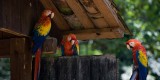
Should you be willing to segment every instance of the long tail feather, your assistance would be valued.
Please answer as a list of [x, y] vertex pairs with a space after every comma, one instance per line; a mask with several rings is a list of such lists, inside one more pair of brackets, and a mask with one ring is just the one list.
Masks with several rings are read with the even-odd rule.
[[41, 49], [38, 49], [35, 55], [35, 62], [34, 75], [34, 80], [38, 80], [40, 71], [40, 66], [41, 54]]

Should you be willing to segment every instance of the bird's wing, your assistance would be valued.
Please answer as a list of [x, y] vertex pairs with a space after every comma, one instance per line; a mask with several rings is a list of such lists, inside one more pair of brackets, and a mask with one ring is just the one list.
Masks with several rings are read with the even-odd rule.
[[79, 53], [79, 45], [78, 44], [74, 44], [72, 47], [73, 53], [73, 55], [78, 55]]
[[77, 53], [79, 56], [79, 45], [77, 44], [76, 43]]
[[[33, 38], [32, 36], [33, 43], [34, 47], [33, 45], [33, 50], [32, 50], [35, 55], [35, 52], [39, 49], [37, 48], [41, 48], [43, 43], [45, 40], [50, 30], [51, 24], [52, 23], [47, 23], [46, 25], [45, 21], [42, 23], [37, 23], [34, 28], [33, 31]], [[47, 21], [46, 20], [46, 22], [47, 22]]]
[[138, 63], [138, 67], [139, 75], [140, 80], [146, 80], [147, 74], [148, 73], [147, 70], [148, 62], [146, 52], [142, 49], [141, 49], [137, 51], [136, 54], [136, 58]]
[[62, 56], [65, 56], [64, 49], [64, 44], [62, 40], [60, 47], [61, 47], [61, 50]]

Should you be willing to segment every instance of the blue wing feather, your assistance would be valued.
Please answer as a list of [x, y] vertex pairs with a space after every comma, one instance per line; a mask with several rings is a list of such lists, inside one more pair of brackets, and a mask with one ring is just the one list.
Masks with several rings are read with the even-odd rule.
[[38, 49], [42, 47], [42, 45], [44, 42], [46, 38], [46, 36], [43, 36], [39, 35], [38, 31], [35, 29], [34, 29], [33, 33], [34, 33], [32, 38], [34, 46], [33, 47], [32, 52], [35, 54]]
[[139, 52], [138, 50], [136, 53], [136, 58], [138, 62], [138, 68], [139, 76], [139, 80], [146, 80], [147, 74], [147, 68], [140, 62], [139, 58], [138, 58], [140, 53]]
[[77, 56], [78, 54], [78, 50], [75, 44], [72, 46], [73, 54], [73, 55]]
[[64, 50], [64, 46], [65, 45], [61, 44], [61, 48], [62, 56], [65, 56]]

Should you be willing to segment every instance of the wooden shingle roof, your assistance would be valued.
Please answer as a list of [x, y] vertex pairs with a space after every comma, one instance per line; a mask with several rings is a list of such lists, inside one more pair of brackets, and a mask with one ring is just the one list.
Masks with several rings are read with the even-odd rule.
[[46, 9], [51, 9], [55, 12], [55, 16], [53, 19], [53, 20], [57, 25], [60, 30], [62, 30], [64, 35], [69, 33], [73, 33], [76, 34], [77, 38], [81, 40], [95, 39], [106, 38], [122, 38], [124, 34], [128, 34], [130, 35], [132, 34], [126, 25], [121, 17], [118, 13], [118, 11], [113, 1], [111, 0], [40, 0], [43, 5]]
[[12, 38], [15, 37], [27, 37], [31, 36], [31, 33], [34, 26], [40, 16], [40, 14], [44, 9], [44, 8], [53, 10], [55, 14], [55, 16], [53, 19], [53, 25], [54, 29], [50, 31], [51, 35], [49, 36], [57, 38], [60, 42], [62, 37], [69, 33], [73, 33], [76, 34], [76, 35], [79, 40], [99, 39], [106, 38], [104, 39], [118, 38], [122, 38], [125, 34], [132, 35], [132, 34], [123, 20], [119, 14], [119, 12], [116, 6], [112, 0], [37, 0], [39, 1], [35, 0], [30, 1], [26, 0], [25, 1], [19, 0], [12, 0], [6, 1], [6, 2], [2, 0], [0, 3], [2, 3], [0, 10], [0, 21], [1, 19], [0, 26], [0, 39]]

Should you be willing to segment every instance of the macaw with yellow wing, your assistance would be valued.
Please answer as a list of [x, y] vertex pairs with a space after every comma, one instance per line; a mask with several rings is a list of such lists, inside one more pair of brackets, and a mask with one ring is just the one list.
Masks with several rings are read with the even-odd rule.
[[77, 56], [79, 53], [79, 46], [78, 41], [75, 34], [70, 34], [68, 35], [64, 38], [63, 39], [61, 43], [61, 48], [62, 56]]
[[148, 60], [146, 52], [146, 50], [142, 44], [141, 43], [141, 42], [135, 39], [131, 39], [127, 41], [126, 44], [128, 49], [132, 49], [133, 61], [134, 64], [132, 76], [131, 76], [130, 80], [146, 80], [148, 72], [147, 68], [148, 64]]
[[34, 26], [32, 41], [33, 39], [33, 47], [32, 51], [35, 56], [35, 61], [34, 76], [34, 80], [38, 80], [39, 79], [40, 67], [41, 52], [41, 49], [44, 42], [51, 28], [51, 18], [55, 17], [54, 16], [54, 13], [50, 10], [44, 10], [38, 22], [37, 24], [36, 22], [35, 28]]

